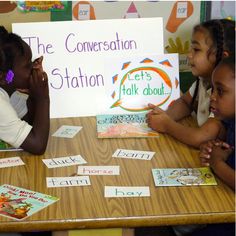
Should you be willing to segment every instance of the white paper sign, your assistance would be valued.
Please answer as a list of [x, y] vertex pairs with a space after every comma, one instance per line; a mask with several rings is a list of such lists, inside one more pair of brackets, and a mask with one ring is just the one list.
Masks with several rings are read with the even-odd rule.
[[43, 55], [44, 57], [43, 66], [48, 75], [49, 79], [51, 118], [86, 116], [93, 116], [106, 109], [106, 99], [105, 89], [110, 78], [106, 78], [105, 73], [106, 68], [104, 62], [105, 58], [114, 56], [123, 57], [134, 55], [155, 54], [164, 54], [163, 35], [163, 22], [162, 18], [138, 18], [136, 19], [123, 19], [103, 20], [81, 21], [46, 22], [30, 23], [20, 23], [12, 24], [13, 32], [19, 34], [30, 46], [32, 50], [34, 58]]
[[138, 187], [132, 187], [114, 186], [105, 186], [105, 197], [109, 198], [110, 197], [149, 197], [150, 195], [150, 191], [149, 187], [140, 186]]
[[74, 156], [70, 156], [57, 158], [47, 159], [42, 159], [42, 160], [47, 167], [50, 168], [55, 168], [67, 166], [78, 165], [87, 163], [80, 155], [76, 155]]
[[155, 153], [155, 152], [142, 151], [134, 150], [118, 149], [117, 149], [113, 155], [112, 156], [112, 157], [121, 158], [135, 159], [146, 160], [151, 160]]
[[179, 76], [179, 61], [178, 54], [171, 53], [173, 54], [151, 55], [145, 55], [141, 56], [120, 58], [116, 57], [110, 58], [107, 61], [106, 72], [108, 80], [107, 93], [107, 104], [108, 110], [101, 112], [104, 114], [121, 114], [133, 112], [140, 112], [147, 111], [149, 102], [159, 107], [165, 111], [172, 102], [180, 97]]
[[48, 189], [50, 187], [63, 187], [80, 186], [84, 186], [91, 185], [89, 176], [75, 176], [73, 177], [47, 177], [46, 180]]
[[78, 166], [78, 169], [77, 174], [82, 175], [119, 175], [120, 173], [120, 167], [118, 166]]
[[12, 157], [10, 158], [1, 158], [0, 161], [0, 168], [10, 167], [15, 166], [25, 165], [25, 164], [20, 157]]
[[72, 126], [65, 125], [61, 126], [52, 136], [65, 138], [72, 138], [83, 128], [80, 126]]

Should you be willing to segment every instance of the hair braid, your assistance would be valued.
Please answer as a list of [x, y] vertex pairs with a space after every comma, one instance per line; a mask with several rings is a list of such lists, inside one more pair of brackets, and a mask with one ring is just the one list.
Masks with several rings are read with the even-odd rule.
[[[201, 29], [206, 29], [209, 33], [212, 39], [213, 43], [213, 45], [209, 48], [208, 55], [209, 57], [211, 52], [215, 52], [216, 57], [215, 66], [219, 64], [223, 57], [225, 51], [227, 52], [229, 56], [234, 56], [235, 54], [235, 21], [233, 21], [226, 19], [213, 19], [208, 21], [202, 22], [202, 23], [195, 26], [193, 30], [194, 32], [199, 31], [203, 30]], [[196, 87], [194, 93], [193, 98], [191, 102], [192, 107], [194, 103], [198, 93], [199, 78], [197, 78]]]
[[216, 60], [215, 65], [216, 67], [221, 60], [223, 56], [224, 46], [224, 29], [221, 21], [219, 20], [217, 21], [217, 25], [216, 27], [217, 29], [215, 33], [216, 35], [215, 39], [216, 41]]

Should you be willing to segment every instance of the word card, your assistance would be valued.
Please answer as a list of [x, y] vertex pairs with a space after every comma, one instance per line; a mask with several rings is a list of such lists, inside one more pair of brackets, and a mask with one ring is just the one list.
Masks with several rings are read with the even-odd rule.
[[47, 159], [42, 159], [42, 160], [47, 167], [50, 168], [54, 168], [68, 166], [83, 164], [87, 163], [80, 155], [76, 155], [74, 156], [70, 156], [57, 158]]
[[75, 176], [73, 177], [47, 177], [46, 180], [48, 189], [50, 187], [62, 187], [79, 186], [84, 186], [91, 185], [89, 176]]
[[12, 157], [10, 158], [1, 158], [0, 161], [0, 168], [9, 167], [16, 166], [25, 165], [25, 164], [20, 157]]
[[118, 166], [79, 166], [78, 169], [77, 174], [82, 175], [119, 175], [120, 173], [120, 167]]
[[186, 2], [178, 2], [177, 7], [176, 18], [185, 18], [187, 17], [188, 9], [188, 3]]
[[114, 186], [105, 186], [105, 197], [141, 197], [146, 197], [150, 196], [150, 191], [149, 187], [140, 186], [138, 187], [132, 187]]
[[57, 137], [69, 138], [73, 138], [82, 128], [81, 126], [74, 126], [64, 125], [60, 127], [52, 136]]
[[156, 153], [154, 152], [143, 151], [133, 150], [117, 149], [115, 153], [111, 156], [113, 157], [122, 158], [134, 159], [147, 160], [151, 160], [153, 156]]

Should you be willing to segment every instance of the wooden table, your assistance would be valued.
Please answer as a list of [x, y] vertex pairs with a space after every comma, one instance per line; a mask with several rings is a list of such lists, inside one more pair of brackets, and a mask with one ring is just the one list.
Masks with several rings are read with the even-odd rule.
[[[166, 135], [162, 135], [158, 138], [107, 139], [96, 139], [96, 121], [95, 117], [51, 119], [51, 135], [62, 125], [75, 125], [84, 127], [73, 139], [59, 138], [50, 136], [47, 149], [43, 156], [34, 156], [26, 152], [0, 152], [0, 157], [7, 157], [20, 156], [26, 165], [16, 167], [4, 168], [0, 169], [0, 184], [8, 184], [59, 197], [59, 201], [40, 211], [22, 221], [16, 221], [0, 216], [0, 231], [62, 230], [71, 229], [117, 227], [131, 227], [205, 223], [234, 222], [235, 218], [234, 192], [217, 178], [218, 186], [164, 187], [155, 187], [151, 172], [151, 168], [171, 168], [200, 167], [198, 151], [185, 145]], [[77, 170], [77, 166], [48, 169], [42, 162], [42, 158], [53, 158], [74, 155], [80, 155], [87, 161], [87, 165], [120, 165], [121, 174], [117, 176], [90, 176], [91, 186], [51, 188], [46, 188], [46, 177], [64, 177], [73, 175]], [[135, 198], [104, 198], [104, 186], [150, 186], [151, 197]], [[151, 161], [113, 158], [112, 155], [118, 148], [123, 149], [155, 151], [155, 155]], [[184, 121], [186, 125], [192, 125], [192, 120], [188, 119]]]

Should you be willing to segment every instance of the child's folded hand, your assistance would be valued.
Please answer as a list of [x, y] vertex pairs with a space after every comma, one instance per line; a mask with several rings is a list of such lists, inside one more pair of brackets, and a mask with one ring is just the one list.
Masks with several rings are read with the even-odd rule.
[[214, 142], [214, 146], [218, 146], [222, 148], [223, 149], [228, 149], [232, 148], [229, 144], [221, 140], [215, 140]]
[[216, 163], [221, 161], [225, 162], [232, 151], [232, 147], [227, 143], [220, 140], [212, 140], [202, 144], [200, 147], [200, 151], [199, 155], [202, 167], [203, 166], [209, 166], [213, 167], [217, 164]]
[[212, 149], [214, 145], [214, 141], [210, 141], [203, 143], [200, 147], [200, 151], [199, 155], [202, 167], [203, 166], [208, 166], [210, 165], [209, 162], [211, 155]]
[[221, 147], [222, 146], [213, 146], [211, 154], [209, 161], [210, 166], [214, 169], [220, 162], [223, 163], [221, 162], [226, 162], [228, 158], [232, 151], [232, 149], [230, 148], [226, 149]]

